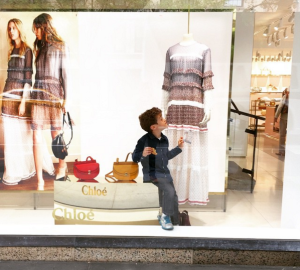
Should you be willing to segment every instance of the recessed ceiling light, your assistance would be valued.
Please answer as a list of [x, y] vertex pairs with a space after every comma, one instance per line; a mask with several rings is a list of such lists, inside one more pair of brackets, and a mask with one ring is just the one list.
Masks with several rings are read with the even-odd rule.
[[282, 17], [274, 27], [274, 28], [277, 32], [282, 26]]

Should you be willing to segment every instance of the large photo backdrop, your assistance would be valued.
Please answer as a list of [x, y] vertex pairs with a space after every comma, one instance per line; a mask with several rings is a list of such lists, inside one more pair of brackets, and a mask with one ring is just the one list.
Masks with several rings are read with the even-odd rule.
[[[37, 178], [33, 156], [33, 149], [32, 131], [30, 125], [31, 117], [30, 111], [27, 120], [23, 120], [22, 115], [3, 117], [0, 118], [0, 169], [1, 176], [0, 189], [2, 191], [14, 190], [19, 191], [53, 191], [54, 187], [55, 171], [58, 165], [58, 159], [54, 157], [51, 148], [51, 144], [52, 140], [50, 130], [44, 130], [42, 135], [44, 139], [43, 156], [39, 163], [43, 163], [43, 176], [45, 181], [43, 185]], [[80, 156], [80, 116], [79, 118], [80, 108], [77, 106], [79, 98], [78, 48], [78, 32], [77, 13], [66, 12], [62, 13], [56, 12], [47, 12], [53, 19], [53, 25], [66, 44], [69, 50], [68, 78], [68, 82], [70, 86], [68, 92], [68, 109], [75, 123], [74, 130], [74, 138], [69, 149], [69, 155], [66, 159], [67, 163]], [[16, 18], [21, 21], [23, 25], [22, 35], [26, 35], [27, 44], [32, 49], [36, 36], [33, 30], [33, 20], [44, 12], [1, 12], [0, 17], [0, 80], [1, 102], [1, 108], [5, 107], [5, 113], [7, 116], [7, 105], [2, 101], [5, 97], [4, 88], [8, 78], [8, 57], [9, 45], [7, 37], [7, 25], [10, 19]], [[14, 68], [19, 68], [24, 57], [16, 53], [11, 58], [10, 65]], [[32, 85], [34, 85], [36, 72], [35, 57], [33, 54], [32, 65], [33, 70], [32, 79]], [[65, 131], [66, 141], [69, 141], [70, 133], [68, 129]], [[29, 104], [33, 93], [26, 98], [30, 99], [25, 103]], [[12, 74], [9, 80], [16, 80], [15, 75]], [[45, 69], [39, 71], [47, 73], [50, 71]], [[43, 91], [46, 89], [41, 89], [38, 91]], [[46, 161], [44, 157], [49, 157]], [[29, 125], [25, 125], [28, 121]], [[6, 175], [2, 174], [6, 171]], [[58, 67], [58, 70], [62, 68]]]
[[[138, 117], [142, 112], [155, 106], [161, 108], [162, 98], [162, 88], [164, 77], [166, 53], [170, 47], [180, 42], [188, 27], [188, 13], [78, 13], [80, 69], [80, 86], [82, 95], [80, 100], [81, 114], [81, 137], [82, 159], [91, 156], [99, 161], [101, 168], [100, 175], [97, 179], [102, 181], [104, 175], [112, 170], [113, 162], [117, 159], [124, 160], [128, 152], [132, 152], [138, 139], [145, 133], [140, 127]], [[191, 13], [190, 24], [190, 31], [197, 42], [205, 45], [211, 49], [211, 58], [212, 70], [214, 74], [211, 107], [211, 119], [208, 124], [208, 152], [209, 192], [223, 192], [225, 184], [226, 142], [227, 117], [230, 69], [230, 62], [232, 27], [232, 12], [224, 13]], [[176, 145], [170, 145], [171, 149]]]

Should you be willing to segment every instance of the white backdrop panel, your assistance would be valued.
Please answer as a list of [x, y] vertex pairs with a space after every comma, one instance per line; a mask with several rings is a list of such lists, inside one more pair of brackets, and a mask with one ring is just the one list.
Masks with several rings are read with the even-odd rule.
[[[167, 13], [82, 13], [78, 13], [79, 33], [79, 51], [81, 67], [80, 79], [82, 92], [80, 105], [81, 111], [82, 160], [90, 155], [100, 161], [101, 176], [112, 170], [112, 165], [116, 158], [125, 159], [127, 153], [133, 151], [137, 141], [145, 132], [140, 128], [138, 117], [144, 111], [154, 106], [160, 107], [161, 102], [163, 75], [165, 64], [165, 55], [168, 48], [181, 41], [182, 37], [187, 31], [187, 13], [179, 13], [175, 12]], [[232, 23], [232, 13], [209, 13], [191, 13], [190, 31], [194, 34], [195, 40], [210, 47], [212, 52], [212, 65], [215, 76], [213, 80], [214, 87], [213, 96], [212, 119], [209, 123], [209, 134], [210, 192], [224, 192], [225, 173], [226, 139], [230, 62]]]

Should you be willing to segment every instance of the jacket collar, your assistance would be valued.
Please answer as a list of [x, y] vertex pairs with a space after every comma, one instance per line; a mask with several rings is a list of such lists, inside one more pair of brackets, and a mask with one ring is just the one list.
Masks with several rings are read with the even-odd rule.
[[[149, 135], [150, 139], [158, 139], [150, 132], [148, 132], [148, 137]], [[166, 140], [167, 137], [162, 133], [161, 134], [161, 140]]]

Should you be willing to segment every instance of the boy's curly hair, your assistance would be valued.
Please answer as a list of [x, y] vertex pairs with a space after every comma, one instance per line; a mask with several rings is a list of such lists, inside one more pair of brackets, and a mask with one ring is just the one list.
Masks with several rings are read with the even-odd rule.
[[139, 117], [140, 124], [143, 130], [144, 130], [147, 132], [151, 132], [151, 125], [157, 124], [157, 116], [161, 114], [162, 112], [159, 108], [155, 107], [154, 107], [150, 109], [141, 114]]

